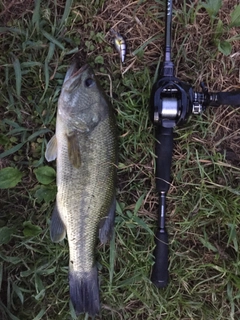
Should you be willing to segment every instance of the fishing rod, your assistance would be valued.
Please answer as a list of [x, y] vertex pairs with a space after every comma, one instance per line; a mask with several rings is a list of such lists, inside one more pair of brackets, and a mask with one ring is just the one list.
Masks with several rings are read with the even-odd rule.
[[185, 123], [191, 114], [199, 115], [209, 106], [218, 107], [222, 105], [240, 106], [240, 91], [224, 92], [209, 92], [202, 82], [201, 86], [202, 92], [195, 92], [191, 85], [178, 79], [175, 75], [174, 70], [174, 65], [171, 58], [171, 36], [172, 14], [172, 0], [166, 0], [165, 35], [165, 49], [164, 60], [161, 65], [158, 79], [153, 86], [150, 99], [150, 117], [155, 127], [156, 145], [155, 149], [156, 155], [156, 189], [159, 195], [158, 222], [158, 227], [155, 238], [155, 244], [154, 255], [155, 261], [152, 269], [151, 280], [159, 289], [167, 286], [169, 280], [168, 263], [168, 256], [169, 252], [168, 243], [168, 234], [165, 226], [166, 208], [166, 199], [171, 180], [171, 168], [173, 148], [173, 127], [180, 126]]

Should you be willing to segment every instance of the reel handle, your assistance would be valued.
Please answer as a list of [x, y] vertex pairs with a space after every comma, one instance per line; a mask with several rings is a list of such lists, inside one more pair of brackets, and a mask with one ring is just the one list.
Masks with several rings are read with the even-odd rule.
[[208, 102], [207, 102], [209, 106], [213, 106], [217, 107], [221, 105], [225, 105], [240, 106], [240, 92], [238, 91], [233, 91], [231, 92], [208, 92], [209, 100]]

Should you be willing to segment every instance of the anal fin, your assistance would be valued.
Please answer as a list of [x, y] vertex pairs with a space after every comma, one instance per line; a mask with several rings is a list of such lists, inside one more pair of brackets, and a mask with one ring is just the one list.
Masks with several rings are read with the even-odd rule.
[[66, 229], [64, 224], [58, 212], [57, 203], [54, 208], [51, 220], [50, 228], [50, 232], [51, 240], [54, 242], [59, 242], [63, 240], [65, 238], [66, 234]]
[[104, 244], [111, 239], [114, 226], [115, 213], [116, 207], [116, 200], [114, 196], [114, 198], [107, 216], [102, 219], [99, 225], [99, 236], [100, 242]]

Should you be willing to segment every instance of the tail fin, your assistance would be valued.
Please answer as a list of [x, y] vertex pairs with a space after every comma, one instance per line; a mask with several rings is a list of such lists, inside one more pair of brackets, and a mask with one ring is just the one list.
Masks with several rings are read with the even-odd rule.
[[98, 277], [97, 268], [95, 265], [90, 272], [80, 272], [69, 269], [69, 274], [70, 297], [76, 313], [77, 315], [81, 313], [87, 313], [91, 316], [95, 316], [100, 310], [99, 290]]

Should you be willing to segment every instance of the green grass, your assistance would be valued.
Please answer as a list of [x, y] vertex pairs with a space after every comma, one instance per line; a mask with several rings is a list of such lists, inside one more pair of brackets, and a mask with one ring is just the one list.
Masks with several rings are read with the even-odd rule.
[[[55, 1], [15, 2], [8, 10], [6, 0], [0, 4], [1, 10], [0, 44], [1, 48], [0, 67], [1, 94], [0, 99], [0, 169], [10, 167], [18, 169], [9, 173], [13, 183], [21, 180], [14, 188], [0, 189], [0, 318], [4, 320], [64, 320], [76, 318], [69, 302], [68, 273], [68, 250], [67, 241], [60, 245], [52, 244], [49, 234], [49, 225], [56, 192], [54, 171], [48, 168], [44, 155], [46, 144], [55, 129], [55, 113], [63, 79], [68, 66], [75, 54], [92, 65], [98, 75], [104, 90], [111, 98], [117, 117], [119, 140], [119, 160], [117, 198], [118, 202], [114, 237], [110, 243], [104, 246], [99, 246], [97, 254], [101, 289], [102, 319], [220, 320], [239, 319], [240, 291], [239, 223], [240, 191], [239, 185], [240, 173], [239, 110], [223, 107], [213, 110], [209, 109], [202, 116], [192, 116], [184, 126], [175, 130], [175, 145], [172, 168], [172, 182], [167, 199], [167, 223], [170, 245], [170, 283], [166, 289], [160, 290], [154, 287], [150, 281], [158, 205], [158, 197], [154, 190], [154, 131], [148, 115], [149, 98], [159, 60], [163, 56], [164, 34], [164, 1], [99, 1], [93, 2]], [[211, 1], [195, 4], [184, 1], [174, 7], [173, 57], [176, 67], [177, 76], [184, 81], [188, 81], [198, 89], [201, 81], [205, 82], [210, 91], [239, 88], [239, 42], [238, 37], [239, 27], [231, 24], [238, 13], [230, 1], [224, 0], [220, 9], [211, 9]], [[119, 57], [112, 44], [108, 30], [118, 22], [119, 31], [126, 37], [128, 52], [125, 65], [120, 67]], [[221, 44], [227, 42], [231, 44], [231, 54], [225, 56]], [[48, 181], [43, 174], [42, 167], [48, 172]], [[83, 314], [79, 319], [89, 318]]]

